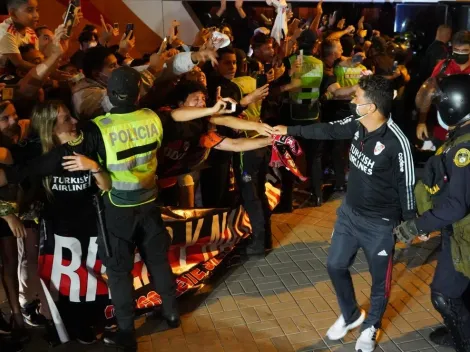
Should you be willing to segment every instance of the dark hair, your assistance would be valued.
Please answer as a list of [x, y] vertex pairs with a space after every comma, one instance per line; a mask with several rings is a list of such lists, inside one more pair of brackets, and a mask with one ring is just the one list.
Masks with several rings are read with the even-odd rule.
[[384, 116], [388, 118], [392, 108], [393, 96], [393, 88], [392, 81], [385, 78], [381, 76], [371, 75], [373, 76], [366, 76], [362, 77], [359, 81], [359, 86], [365, 93], [365, 97], [371, 101], [371, 103], [375, 104], [379, 112]]
[[470, 45], [470, 32], [465, 30], [463, 30], [456, 33], [455, 34], [452, 39], [452, 44], [453, 46], [458, 45]]
[[35, 32], [38, 37], [41, 35], [41, 31], [46, 29], [50, 30], [51, 29], [47, 26], [45, 25], [41, 25], [43, 26], [36, 27]]
[[352, 56], [353, 51], [355, 43], [355, 42], [354, 38], [348, 35], [346, 35], [340, 38], [340, 40], [341, 46], [342, 44], [343, 54], [344, 56], [348, 57]]
[[31, 44], [24, 44], [26, 45], [21, 45], [19, 48], [20, 54], [23, 55], [30, 52], [32, 50], [36, 50], [36, 49], [35, 45]]
[[321, 58], [324, 59], [328, 57], [334, 53], [336, 49], [336, 42], [332, 40], [326, 39], [321, 43], [320, 52]]
[[83, 32], [92, 32], [98, 28], [96, 26], [91, 24], [87, 24], [83, 29]]
[[223, 55], [229, 54], [234, 55], [236, 55], [236, 53], [233, 48], [229, 47], [225, 47], [218, 50], [217, 53], [219, 58], [222, 59]]
[[259, 48], [263, 45], [267, 44], [271, 41], [271, 37], [261, 32], [257, 32], [251, 39], [251, 45], [254, 51], [255, 50]]
[[202, 92], [207, 98], [208, 94], [207, 89], [201, 84], [197, 82], [191, 81], [184, 81], [184, 83], [179, 83], [174, 89], [171, 95], [172, 97], [172, 105], [177, 106], [184, 103], [188, 97], [190, 95], [197, 92]]
[[17, 9], [21, 6], [28, 3], [28, 0], [7, 0], [7, 8], [8, 10], [13, 9]]
[[386, 51], [387, 44], [384, 38], [380, 37], [373, 37], [371, 41], [371, 44], [370, 49], [372, 49], [376, 50], [376, 52], [384, 54]]
[[256, 60], [252, 58], [248, 58], [247, 60], [248, 66], [248, 75], [250, 75], [256, 72], [257, 73], [260, 71], [259, 62]]
[[225, 22], [221, 24], [219, 28], [219, 29], [221, 32], [224, 27], [225, 27], [229, 29], [232, 34], [233, 34], [233, 30], [230, 24], [229, 24]]
[[93, 78], [93, 71], [101, 71], [103, 68], [105, 63], [105, 59], [113, 53], [107, 48], [101, 46], [97, 46], [88, 50], [85, 54], [83, 60], [83, 71], [84, 75], [88, 78]]
[[82, 31], [78, 38], [79, 43], [81, 44], [89, 42], [93, 40], [98, 41], [98, 36], [97, 34], [92, 32], [93, 31]]

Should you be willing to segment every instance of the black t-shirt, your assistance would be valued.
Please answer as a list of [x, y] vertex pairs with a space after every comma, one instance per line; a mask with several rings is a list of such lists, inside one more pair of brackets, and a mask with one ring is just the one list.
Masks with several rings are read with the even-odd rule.
[[40, 156], [41, 147], [39, 139], [32, 139], [27, 143], [12, 150], [12, 154], [16, 164], [10, 168], [6, 169], [6, 173], [9, 183], [17, 183], [28, 177], [34, 179], [46, 177], [51, 193], [47, 195], [42, 215], [46, 220], [53, 231], [57, 233], [67, 233], [71, 227], [86, 225], [94, 226], [95, 212], [93, 204], [93, 196], [98, 190], [92, 175], [89, 171], [82, 171], [70, 172], [63, 169], [64, 156], [70, 156], [76, 153], [84, 155], [96, 161], [98, 160], [98, 153], [101, 149], [100, 155], [105, 155], [101, 133], [93, 123], [88, 123], [82, 131], [81, 135], [75, 140], [57, 147], [47, 154]]

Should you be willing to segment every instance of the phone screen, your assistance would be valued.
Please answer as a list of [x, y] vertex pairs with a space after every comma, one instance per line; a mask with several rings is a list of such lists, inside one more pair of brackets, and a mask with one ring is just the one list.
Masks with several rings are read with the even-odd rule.
[[114, 29], [119, 29], [119, 23], [114, 23], [113, 26]]
[[2, 101], [10, 100], [10, 101], [14, 99], [14, 87], [12, 86], [5, 86], [0, 92], [0, 96]]
[[76, 11], [77, 6], [73, 3], [75, 2], [70, 2], [64, 21], [64, 25], [66, 30], [66, 33], [67, 37], [70, 37], [75, 19]]
[[256, 79], [256, 87], [259, 88], [260, 88], [268, 84], [267, 75], [265, 74], [259, 74]]
[[272, 65], [271, 63], [268, 63], [264, 64], [264, 69], [265, 73], [267, 73], [272, 69]]
[[[126, 32], [125, 30], [126, 36], [130, 33], [129, 32], [134, 30], [134, 24], [132, 23], [128, 23], [126, 26]], [[133, 38], [134, 34], [134, 32], [131, 37], [131, 39]]]

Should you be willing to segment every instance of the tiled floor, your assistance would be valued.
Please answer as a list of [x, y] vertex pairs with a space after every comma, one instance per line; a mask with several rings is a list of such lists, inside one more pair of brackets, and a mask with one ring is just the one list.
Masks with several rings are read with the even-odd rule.
[[[276, 249], [265, 258], [258, 258], [226, 269], [216, 281], [206, 286], [196, 294], [181, 298], [181, 309], [184, 313], [182, 326], [178, 329], [159, 332], [162, 328], [157, 320], [147, 321], [143, 317], [138, 321], [139, 351], [169, 351], [173, 352], [194, 351], [263, 351], [353, 351], [357, 332], [350, 333], [342, 341], [329, 341], [325, 336], [326, 330], [335, 320], [339, 312], [336, 298], [327, 274], [325, 266], [336, 210], [341, 200], [333, 199], [320, 208], [309, 208], [297, 210], [292, 214], [274, 215], [272, 225]], [[394, 267], [391, 299], [385, 315], [379, 348], [385, 352], [445, 350], [430, 344], [428, 337], [430, 331], [440, 324], [441, 316], [433, 309], [429, 295], [429, 287], [436, 263], [434, 251], [440, 240], [436, 237], [425, 243], [419, 243], [406, 250], [397, 249], [398, 262]], [[357, 299], [364, 308], [368, 308], [371, 279], [363, 253], [359, 253], [352, 269]], [[100, 345], [80, 346], [74, 342], [54, 349], [58, 351], [111, 351]], [[47, 351], [38, 336], [26, 351]]]

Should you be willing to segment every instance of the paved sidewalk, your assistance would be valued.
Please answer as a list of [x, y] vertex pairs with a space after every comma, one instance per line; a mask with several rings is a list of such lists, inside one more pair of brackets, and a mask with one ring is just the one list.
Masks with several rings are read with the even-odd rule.
[[[342, 341], [329, 341], [325, 336], [327, 328], [336, 320], [339, 310], [325, 266], [336, 210], [342, 200], [334, 198], [321, 207], [297, 210], [292, 214], [274, 215], [272, 221], [275, 250], [265, 258], [252, 260], [226, 269], [216, 280], [195, 294], [184, 297], [181, 301], [181, 308], [184, 313], [182, 326], [178, 329], [159, 332], [165, 325], [154, 320], [146, 322], [144, 317], [138, 321], [139, 351], [185, 352], [218, 351], [234, 352], [239, 351], [354, 351], [356, 331], [349, 333]], [[429, 287], [436, 262], [434, 251], [440, 240], [436, 237], [427, 242], [413, 246], [399, 255], [399, 262], [394, 266], [392, 294], [383, 324], [384, 331], [379, 338], [379, 352], [438, 351], [452, 351], [433, 346], [428, 337], [432, 329], [440, 325], [441, 318], [431, 305]], [[357, 299], [363, 308], [368, 309], [371, 280], [364, 254], [359, 252], [352, 270]], [[114, 351], [101, 345], [81, 346], [74, 342], [54, 349], [54, 351]], [[47, 351], [41, 340], [37, 336], [25, 351]]]

